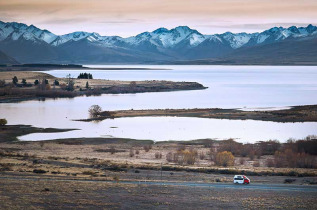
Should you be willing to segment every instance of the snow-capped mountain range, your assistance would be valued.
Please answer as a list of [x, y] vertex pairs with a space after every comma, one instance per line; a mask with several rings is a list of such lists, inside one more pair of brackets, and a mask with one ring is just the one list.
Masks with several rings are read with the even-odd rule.
[[144, 62], [171, 60], [183, 60], [213, 58], [225, 55], [239, 48], [250, 47], [280, 42], [286, 40], [294, 40], [313, 37], [317, 37], [317, 27], [312, 25], [305, 27], [299, 27], [293, 26], [288, 28], [276, 27], [269, 29], [259, 33], [235, 33], [227, 32], [222, 34], [204, 35], [197, 31], [186, 26], [180, 26], [169, 30], [165, 28], [160, 28], [150, 32], [145, 32], [132, 37], [124, 38], [117, 36], [102, 36], [97, 33], [92, 33], [79, 31], [63, 35], [56, 35], [47, 30], [43, 30], [38, 28], [33, 25], [29, 26], [23, 23], [9, 22], [7, 23], [0, 21], [0, 50], [11, 56], [21, 62], [80, 62], [91, 61], [91, 63], [126, 62]]

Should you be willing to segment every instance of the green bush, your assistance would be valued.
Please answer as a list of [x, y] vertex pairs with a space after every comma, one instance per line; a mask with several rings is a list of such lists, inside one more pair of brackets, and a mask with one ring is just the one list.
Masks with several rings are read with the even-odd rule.
[[2, 125], [2, 126], [7, 124], [7, 120], [5, 119], [0, 119], [0, 125]]

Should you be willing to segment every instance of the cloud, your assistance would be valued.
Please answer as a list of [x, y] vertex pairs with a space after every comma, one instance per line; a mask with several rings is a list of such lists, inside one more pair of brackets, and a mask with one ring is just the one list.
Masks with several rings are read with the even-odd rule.
[[53, 17], [55, 18], [51, 18], [44, 20], [39, 21], [38, 23], [43, 24], [61, 24], [65, 25], [74, 23], [81, 23], [86, 22], [90, 19], [84, 18], [80, 18], [76, 17], [72, 18], [59, 18]]
[[120, 20], [107, 20], [99, 21], [96, 23], [109, 24], [121, 24], [136, 23], [145, 22], [144, 20], [138, 19], [124, 19]]

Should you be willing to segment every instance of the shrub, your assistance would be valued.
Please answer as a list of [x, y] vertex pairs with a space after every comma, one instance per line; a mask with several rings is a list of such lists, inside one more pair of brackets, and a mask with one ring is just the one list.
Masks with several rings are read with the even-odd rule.
[[15, 75], [12, 79], [12, 83], [16, 85], [18, 83], [18, 79]]
[[169, 162], [173, 162], [173, 154], [174, 153], [171, 152], [167, 153], [166, 158], [167, 161]]
[[263, 155], [274, 155], [275, 152], [281, 147], [281, 143], [278, 141], [274, 140], [270, 140], [268, 141], [263, 141], [259, 142], [256, 144], [259, 148], [259, 152]]
[[253, 150], [249, 152], [248, 157], [249, 157], [251, 161], [253, 161], [255, 157], [255, 151]]
[[6, 82], [4, 81], [6, 80], [0, 80], [0, 87], [5, 87]]
[[155, 158], [157, 159], [161, 159], [162, 157], [162, 153], [158, 152], [155, 153]]
[[25, 85], [27, 84], [26, 79], [23, 78], [22, 80], [22, 84]]
[[44, 174], [42, 173], [47, 173], [47, 171], [40, 169], [35, 169], [34, 168], [33, 173]]
[[274, 159], [275, 167], [289, 167], [308, 168], [316, 168], [317, 166], [315, 157], [306, 153], [302, 152], [303, 153], [298, 153], [294, 152], [290, 149], [286, 149], [286, 150], [282, 152], [280, 151], [275, 152]]
[[253, 164], [254, 167], [260, 167], [260, 165], [259, 161], [255, 161]]
[[139, 155], [140, 152], [138, 148], [135, 152], [135, 154]]
[[245, 161], [245, 160], [242, 156], [239, 160], [239, 161], [241, 165], [244, 165]]
[[82, 174], [84, 175], [88, 175], [92, 176], [96, 174], [94, 171], [83, 171]]
[[243, 146], [242, 143], [239, 143], [233, 140], [233, 139], [230, 139], [220, 142], [219, 152], [226, 151], [230, 152], [235, 155], [240, 155], [242, 146]]
[[117, 182], [121, 181], [120, 180], [118, 175], [114, 175], [116, 176], [113, 176], [113, 180]]
[[233, 166], [234, 164], [234, 157], [232, 153], [227, 151], [225, 151], [217, 153], [215, 163], [217, 164], [215, 165], [221, 166], [225, 166], [223, 167], [229, 166]]
[[7, 120], [5, 119], [0, 119], [0, 125], [2, 126], [7, 124]]
[[186, 146], [182, 144], [181, 144], [177, 146], [177, 151], [182, 151], [186, 149]]
[[285, 178], [284, 183], [292, 183], [296, 181], [296, 179], [286, 179]]
[[110, 152], [111, 154], [115, 154], [116, 150], [114, 146], [111, 146], [110, 148]]
[[199, 153], [199, 156], [200, 160], [204, 160], [205, 158], [205, 154], [206, 153], [203, 152]]
[[96, 117], [100, 115], [102, 111], [102, 108], [98, 105], [92, 105], [89, 109], [88, 111], [91, 118], [92, 117]]
[[153, 147], [150, 145], [144, 145], [143, 147], [145, 151], [145, 152], [149, 152], [149, 150]]
[[195, 164], [196, 160], [198, 155], [196, 150], [181, 150], [183, 151], [178, 151], [175, 153], [169, 152], [166, 156], [166, 158], [168, 162], [173, 162], [182, 165], [186, 164], [191, 165]]
[[133, 157], [134, 155], [134, 151], [131, 147], [129, 154], [130, 157]]
[[56, 80], [54, 81], [54, 85], [59, 86], [59, 82], [60, 81]]
[[275, 163], [274, 165], [274, 160], [271, 158], [266, 160], [268, 161], [266, 163], [268, 168], [269, 167], [274, 167]]

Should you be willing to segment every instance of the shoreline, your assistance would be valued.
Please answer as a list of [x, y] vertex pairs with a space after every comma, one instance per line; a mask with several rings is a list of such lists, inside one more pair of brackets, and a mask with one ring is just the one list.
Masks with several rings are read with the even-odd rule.
[[17, 125], [6, 125], [4, 126], [0, 125], [0, 143], [3, 142], [22, 142], [18, 140], [18, 138], [19, 136], [26, 135], [34, 133], [52, 133], [65, 132], [69, 131], [78, 130], [79, 129], [68, 129], [48, 128], [44, 128], [36, 127], [29, 125], [25, 125], [19, 124]]
[[288, 122], [317, 122], [317, 105], [306, 105], [302, 106], [293, 106], [289, 109], [266, 111], [245, 111], [237, 109], [222, 109], [218, 108], [200, 109], [161, 109], [129, 110], [107, 111], [101, 112], [99, 116], [94, 118], [86, 119], [79, 119], [75, 121], [82, 121], [87, 122], [99, 120], [111, 119], [115, 118], [134, 117], [176, 117], [186, 117], [209, 118], [218, 119], [241, 120], [249, 120], [268, 121], [285, 123]]
[[[4, 87], [0, 87], [0, 103], [4, 103], [17, 102], [37, 99], [42, 100], [46, 98], [73, 98], [79, 96], [86, 96], [106, 94], [132, 94], [137, 93], [162, 92], [196, 90], [200, 90], [207, 89], [202, 84], [195, 82], [177, 82], [161, 80], [130, 81], [107, 80], [103, 79], [88, 79], [70, 78], [73, 83], [73, 88], [71, 92], [67, 90], [68, 78], [58, 78], [46, 73], [30, 71], [13, 71], [1, 72], [0, 70], [0, 78], [5, 81]], [[20, 82], [22, 79], [26, 79], [26, 84], [18, 83], [15, 85], [12, 84], [12, 79], [15, 75]], [[39, 85], [34, 85], [34, 81], [37, 80], [41, 82], [45, 78], [48, 83], [39, 89]], [[57, 80], [58, 85], [54, 85]]]
[[[106, 68], [100, 67], [102, 68], [92, 67], [84, 67], [86, 66], [79, 67], [81, 66], [75, 67], [32, 67], [24, 66], [26, 67], [20, 66], [11, 66], [1, 67], [0, 65], [0, 72], [10, 72], [29, 71], [36, 71], [34, 72], [41, 71], [61, 70], [71, 70], [69, 71], [76, 70], [138, 70], [142, 71], [153, 70], [162, 70], [171, 71], [174, 69], [160, 68], [146, 68], [138, 67], [140, 68], [134, 67], [136, 68], [130, 67], [121, 67], [117, 68], [117, 67]], [[119, 65], [122, 66], [120, 64], [116, 64], [119, 66]], [[142, 65], [147, 65], [145, 64], [139, 64]], [[110, 64], [105, 64], [108, 65], [112, 65]]]

